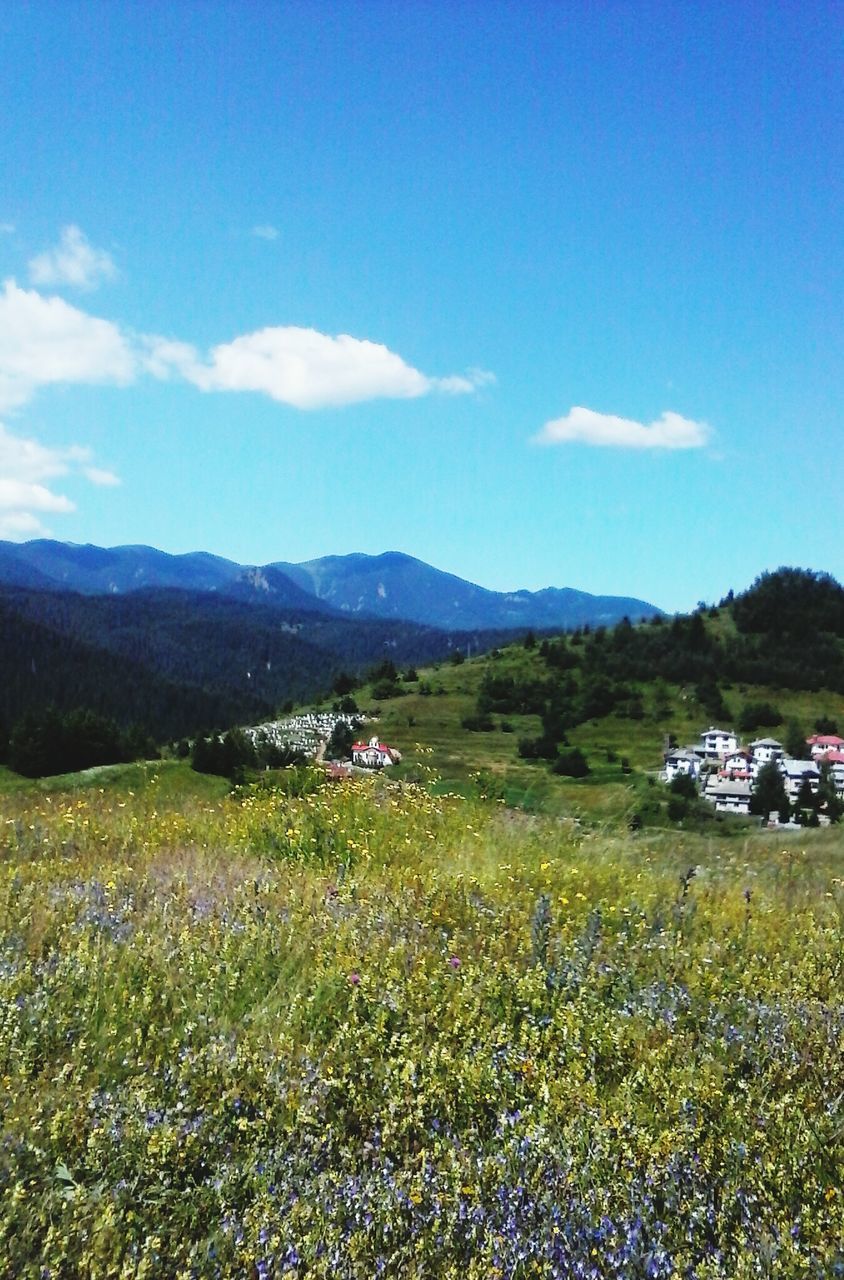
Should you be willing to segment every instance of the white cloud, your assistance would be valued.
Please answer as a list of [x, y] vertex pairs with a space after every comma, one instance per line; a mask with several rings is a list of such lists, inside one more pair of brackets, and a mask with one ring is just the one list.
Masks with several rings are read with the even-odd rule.
[[249, 391], [263, 393], [280, 402], [305, 410], [333, 407], [382, 398], [415, 398], [436, 391], [454, 394], [466, 394], [493, 377], [476, 370], [463, 375], [435, 379], [420, 372], [384, 345], [346, 335], [330, 336], [311, 329], [288, 326], [264, 328], [213, 348], [205, 362], [189, 344], [151, 338], [145, 363], [147, 368], [161, 378], [173, 370], [203, 391]]
[[12, 280], [7, 280], [0, 295], [0, 410], [16, 407], [30, 399], [39, 386], [57, 383], [116, 383], [125, 385], [133, 379], [136, 366], [135, 356], [117, 326], [108, 321], [91, 316], [56, 297], [46, 297], [33, 290], [22, 289]]
[[273, 241], [277, 239], [279, 235], [278, 229], [269, 224], [261, 224], [253, 227], [251, 234], [255, 237], [269, 241]]
[[32, 258], [28, 264], [32, 283], [42, 286], [68, 285], [87, 290], [94, 289], [101, 283], [115, 278], [118, 272], [111, 256], [107, 251], [93, 247], [80, 228], [74, 225], [63, 227], [58, 245]]
[[195, 347], [188, 343], [155, 335], [146, 335], [141, 339], [142, 347], [141, 362], [146, 372], [159, 379], [166, 380], [175, 374], [189, 378], [189, 373], [200, 366], [199, 357]]
[[119, 486], [121, 482], [120, 478], [112, 471], [98, 467], [90, 466], [83, 469], [84, 474], [91, 483], [98, 486], [109, 487]]
[[160, 379], [180, 377], [203, 391], [250, 391], [264, 394], [279, 402], [304, 410], [341, 406], [382, 398], [414, 398], [434, 393], [465, 395], [495, 380], [492, 374], [473, 368], [462, 374], [439, 377], [425, 375], [382, 344], [345, 335], [331, 336], [312, 329], [293, 326], [266, 327], [214, 347], [205, 357], [190, 343], [153, 335], [128, 335], [112, 322], [88, 314], [56, 296], [47, 296], [7, 279], [0, 294], [0, 412], [25, 404], [41, 386], [60, 383], [131, 383], [141, 371]]
[[0, 422], [0, 536], [13, 539], [43, 534], [47, 531], [41, 520], [42, 515], [71, 513], [76, 506], [66, 495], [56, 492], [49, 482], [63, 476], [81, 474], [94, 484], [119, 484], [119, 479], [112, 473], [90, 465], [90, 450], [75, 445], [62, 448], [48, 447], [35, 440], [13, 435]]
[[27, 512], [4, 512], [0, 508], [0, 537], [9, 541], [21, 541], [44, 534], [45, 528], [37, 517]]
[[444, 393], [457, 394], [470, 393], [482, 387], [495, 384], [497, 380], [494, 373], [475, 368], [467, 370], [466, 375], [455, 375], [429, 380], [432, 384], [432, 388]]
[[690, 449], [703, 447], [710, 439], [710, 429], [707, 424], [687, 419], [671, 411], [664, 411], [660, 418], [649, 424], [597, 412], [583, 407], [574, 406], [565, 417], [547, 422], [534, 439], [541, 444], [580, 443], [596, 446], [635, 449]]

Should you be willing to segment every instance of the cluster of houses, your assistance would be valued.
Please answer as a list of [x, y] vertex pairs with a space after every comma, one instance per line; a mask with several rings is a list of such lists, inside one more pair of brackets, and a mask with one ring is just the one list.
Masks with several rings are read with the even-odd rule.
[[[358, 714], [330, 712], [308, 712], [248, 728], [243, 732], [257, 745], [269, 745], [280, 748], [285, 747], [295, 749], [310, 759], [320, 759], [323, 749], [338, 724], [343, 724], [353, 731], [359, 728], [362, 717]], [[397, 764], [401, 759], [401, 754], [397, 749], [382, 742], [375, 736], [366, 741], [354, 742], [351, 749], [351, 764], [363, 769], [377, 770]], [[352, 769], [347, 765], [332, 761], [331, 774], [337, 777], [347, 777]]]
[[789, 802], [792, 807], [805, 783], [813, 794], [818, 790], [822, 765], [828, 765], [838, 795], [844, 800], [844, 739], [832, 734], [818, 734], [806, 739], [806, 757], [798, 759], [789, 756], [780, 742], [770, 737], [760, 738], [744, 747], [735, 732], [711, 727], [702, 733], [698, 745], [669, 750], [665, 753], [662, 779], [669, 783], [679, 775], [691, 776], [698, 784], [701, 795], [721, 811], [748, 816], [753, 788], [760, 769], [766, 764], [775, 763], [781, 773]]
[[352, 730], [357, 728], [361, 717], [356, 714], [328, 712], [307, 712], [248, 728], [244, 732], [256, 745], [267, 744], [279, 748], [288, 747], [298, 751], [308, 758], [317, 758], [338, 723], [346, 724]]

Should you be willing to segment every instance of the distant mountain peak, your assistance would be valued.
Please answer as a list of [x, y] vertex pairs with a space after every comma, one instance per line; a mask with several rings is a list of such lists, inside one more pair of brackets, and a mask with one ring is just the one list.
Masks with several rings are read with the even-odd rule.
[[400, 551], [388, 550], [378, 554], [355, 552], [324, 557], [296, 564], [279, 561], [261, 566], [244, 566], [204, 551], [172, 555], [141, 544], [110, 548], [42, 540], [19, 544], [0, 543], [0, 583], [43, 589], [69, 590], [90, 595], [131, 593], [142, 589], [159, 588], [217, 592], [245, 602], [260, 600], [278, 607], [407, 621], [447, 630], [496, 630], [525, 628], [561, 630], [589, 623], [611, 624], [626, 616], [637, 619], [662, 612], [652, 604], [635, 598], [595, 595], [569, 587], [503, 592], [489, 590]]

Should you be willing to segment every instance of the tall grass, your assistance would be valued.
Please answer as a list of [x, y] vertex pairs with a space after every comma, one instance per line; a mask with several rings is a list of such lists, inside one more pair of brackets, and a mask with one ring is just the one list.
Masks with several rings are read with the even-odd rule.
[[710, 845], [690, 835], [628, 838], [512, 813], [498, 804], [381, 783], [248, 789], [230, 796], [184, 792], [164, 768], [117, 786], [0, 798], [0, 1110], [0, 1274], [17, 1277], [531, 1277], [799, 1277], [844, 1274], [844, 1025], [842, 849], [833, 831], [787, 848], [765, 834]]

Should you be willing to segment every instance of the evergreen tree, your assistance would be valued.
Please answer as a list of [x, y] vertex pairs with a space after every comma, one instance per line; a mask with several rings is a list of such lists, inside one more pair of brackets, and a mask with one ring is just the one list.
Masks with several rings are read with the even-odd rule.
[[334, 726], [332, 733], [327, 744], [325, 754], [328, 760], [338, 760], [350, 758], [354, 740], [354, 734], [352, 729], [345, 721], [338, 721]]
[[804, 759], [807, 753], [806, 736], [803, 730], [797, 721], [793, 720], [788, 723], [784, 747], [787, 755], [795, 759]]
[[817, 816], [819, 797], [812, 787], [808, 779], [804, 778], [800, 786], [794, 805], [794, 815], [796, 820], [800, 821], [803, 825], [812, 826], [817, 825]]
[[766, 818], [773, 812], [777, 812], [781, 821], [787, 821], [790, 814], [790, 807], [782, 774], [775, 762], [762, 765], [757, 776], [750, 799], [750, 812]]
[[826, 815], [829, 819], [831, 824], [837, 824], [844, 816], [844, 801], [838, 794], [831, 765], [825, 760], [820, 767], [820, 778], [817, 795], [818, 806]]

